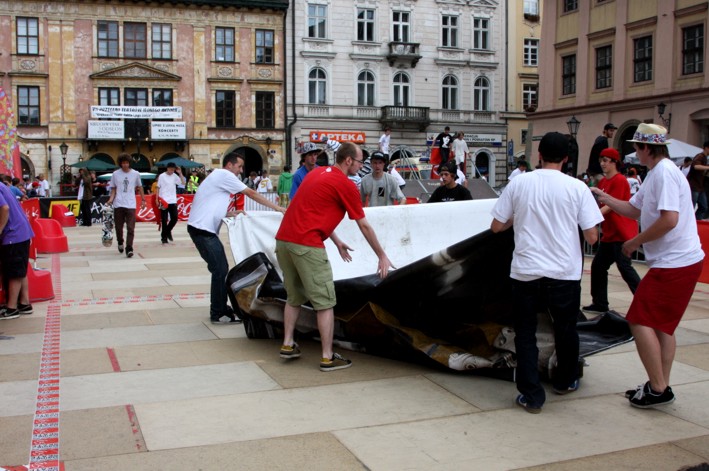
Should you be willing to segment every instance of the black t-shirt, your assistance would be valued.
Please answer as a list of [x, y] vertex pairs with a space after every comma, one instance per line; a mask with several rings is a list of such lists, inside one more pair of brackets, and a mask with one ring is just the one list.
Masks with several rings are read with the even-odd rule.
[[601, 168], [599, 159], [601, 151], [609, 147], [608, 140], [604, 135], [597, 137], [591, 150], [587, 172], [592, 175], [597, 175], [603, 173]]
[[436, 137], [436, 141], [439, 143], [439, 147], [442, 148], [449, 148], [449, 144], [453, 143], [452, 142], [452, 137], [449, 133], [443, 132]]
[[430, 198], [428, 202], [431, 203], [453, 201], [473, 200], [472, 196], [469, 190], [457, 183], [454, 188], [450, 189], [443, 185], [436, 189]]

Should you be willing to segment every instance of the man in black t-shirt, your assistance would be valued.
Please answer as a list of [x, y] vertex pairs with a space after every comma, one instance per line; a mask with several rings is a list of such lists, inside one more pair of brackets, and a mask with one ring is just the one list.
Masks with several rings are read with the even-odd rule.
[[593, 180], [593, 186], [595, 186], [600, 179], [603, 178], [603, 173], [600, 164], [600, 154], [602, 150], [609, 147], [609, 139], [612, 139], [617, 128], [611, 123], [607, 123], [604, 127], [602, 135], [597, 137], [591, 150], [589, 158], [589, 164], [586, 172]]
[[441, 161], [440, 164], [442, 165], [446, 163], [449, 159], [450, 149], [453, 139], [450, 133], [450, 127], [446, 126], [443, 132], [438, 135], [434, 141], [434, 145], [438, 143]]
[[473, 200], [472, 196], [469, 190], [456, 182], [457, 168], [454, 160], [445, 164], [439, 166], [438, 172], [442, 180], [442, 185], [435, 190], [431, 196], [428, 202], [431, 203], [452, 201]]

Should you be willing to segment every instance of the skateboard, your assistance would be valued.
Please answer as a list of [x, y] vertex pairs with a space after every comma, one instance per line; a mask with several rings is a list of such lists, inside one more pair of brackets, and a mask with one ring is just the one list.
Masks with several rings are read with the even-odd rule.
[[113, 240], [114, 218], [114, 208], [108, 205], [104, 205], [102, 212], [103, 219], [102, 236], [101, 238], [103, 246], [108, 247], [112, 245]]

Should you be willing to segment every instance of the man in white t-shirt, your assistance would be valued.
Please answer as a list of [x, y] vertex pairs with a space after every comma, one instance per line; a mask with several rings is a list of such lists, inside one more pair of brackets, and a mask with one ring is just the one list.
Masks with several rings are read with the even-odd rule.
[[526, 173], [528, 169], [528, 165], [526, 161], [522, 160], [520, 160], [517, 165], [517, 168], [511, 172], [508, 178], [509, 182], [510, 181], [517, 176]]
[[113, 205], [114, 211], [114, 219], [119, 253], [123, 253], [124, 247], [123, 225], [127, 228], [126, 232], [125, 245], [126, 257], [131, 258], [134, 254], [133, 249], [134, 233], [136, 218], [136, 188], [141, 198], [141, 210], [146, 204], [140, 173], [130, 167], [131, 157], [128, 153], [123, 153], [118, 156], [118, 163], [121, 168], [113, 172], [110, 183], [111, 192], [106, 205]]
[[200, 255], [206, 263], [211, 274], [210, 319], [212, 324], [222, 324], [221, 318], [228, 317], [227, 323], [238, 323], [242, 321], [235, 316], [232, 308], [227, 305], [227, 292], [226, 279], [229, 268], [223, 245], [219, 238], [219, 231], [223, 218], [236, 216], [236, 212], [227, 212], [233, 194], [241, 193], [259, 203], [281, 213], [285, 213], [285, 209], [271, 202], [248, 187], [239, 179], [244, 163], [244, 158], [241, 154], [231, 153], [223, 157], [222, 168], [211, 172], [198, 188], [191, 206], [187, 230]]
[[260, 180], [258, 182], [256, 189], [258, 193], [264, 194], [273, 191], [273, 185], [271, 181], [267, 170], [263, 170]]
[[161, 240], [163, 245], [173, 240], [172, 231], [178, 220], [177, 197], [177, 186], [181, 184], [185, 185], [185, 178], [182, 174], [181, 170], [173, 161], [167, 164], [166, 171], [158, 177], [157, 185], [161, 222]]
[[455, 139], [451, 145], [456, 164], [458, 165], [460, 171], [464, 174], [465, 172], [465, 166], [469, 153], [469, 149], [465, 140], [463, 132], [458, 132]]
[[384, 130], [384, 134], [380, 137], [378, 150], [387, 157], [387, 161], [389, 158], [389, 152], [390, 142], [391, 128], [387, 127]]
[[37, 189], [37, 195], [40, 197], [51, 197], [51, 189], [49, 183], [45, 178], [43, 174], [38, 174], [37, 178], [39, 182], [39, 186]]
[[580, 307], [580, 282], [582, 274], [582, 251], [578, 231], [580, 226], [584, 239], [592, 246], [598, 239], [597, 224], [603, 221], [603, 217], [589, 189], [583, 182], [563, 174], [561, 170], [568, 159], [568, 139], [560, 133], [550, 132], [543, 137], [539, 145], [540, 170], [519, 175], [509, 183], [492, 210], [493, 221], [490, 228], [494, 232], [500, 232], [513, 227], [515, 245], [510, 274], [514, 307], [515, 344], [517, 359], [517, 388], [520, 393], [516, 399], [516, 404], [531, 413], [540, 413], [546, 398], [544, 389], [539, 380], [536, 334], [537, 324], [537, 306], [544, 300], [549, 311], [553, 323], [558, 364], [552, 378], [554, 393], [565, 394], [576, 391], [579, 386], [579, 338], [576, 329], [576, 322]]

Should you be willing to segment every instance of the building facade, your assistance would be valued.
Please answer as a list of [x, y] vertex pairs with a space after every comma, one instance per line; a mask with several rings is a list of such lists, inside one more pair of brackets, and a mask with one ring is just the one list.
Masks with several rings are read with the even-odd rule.
[[121, 152], [132, 154], [136, 170], [149, 170], [157, 161], [181, 155], [210, 167], [220, 167], [222, 154], [238, 149], [247, 156], [247, 170], [281, 169], [284, 157], [285, 107], [284, 91], [285, 71], [284, 29], [288, 0], [216, 0], [129, 2], [108, 0], [100, 2], [70, 1], [47, 2], [26, 0], [21, 2], [0, 1], [0, 49], [9, 53], [0, 55], [0, 84], [12, 97], [18, 129], [24, 175], [46, 174], [56, 193], [60, 181], [66, 183], [67, 165], [86, 159], [100, 159], [113, 164]]
[[567, 123], [573, 115], [581, 124], [578, 134], [579, 158], [578, 173], [587, 169], [589, 154], [595, 138], [600, 135], [606, 123], [612, 123], [619, 128], [609, 144], [625, 155], [633, 151], [627, 141], [641, 122], [663, 124], [668, 128], [670, 137], [699, 146], [709, 138], [709, 76], [706, 69], [708, 56], [706, 32], [709, 15], [709, 2], [700, 0], [545, 0], [539, 73], [540, 83], [538, 110], [530, 115], [536, 140], [547, 131], [567, 132]]
[[291, 56], [288, 85], [288, 135], [292, 151], [301, 141], [319, 141], [324, 137], [359, 142], [367, 154], [377, 149], [383, 128], [392, 128], [390, 152], [393, 160], [402, 156], [423, 157], [430, 155], [431, 140], [448, 125], [452, 132], [464, 131], [472, 156], [467, 165], [468, 174], [473, 175], [473, 163], [495, 183], [506, 180], [507, 135], [503, 113], [505, 106], [505, 2], [494, 0], [355, 0], [351, 2], [328, 0], [292, 1], [291, 6], [293, 14], [287, 23], [287, 48]]

